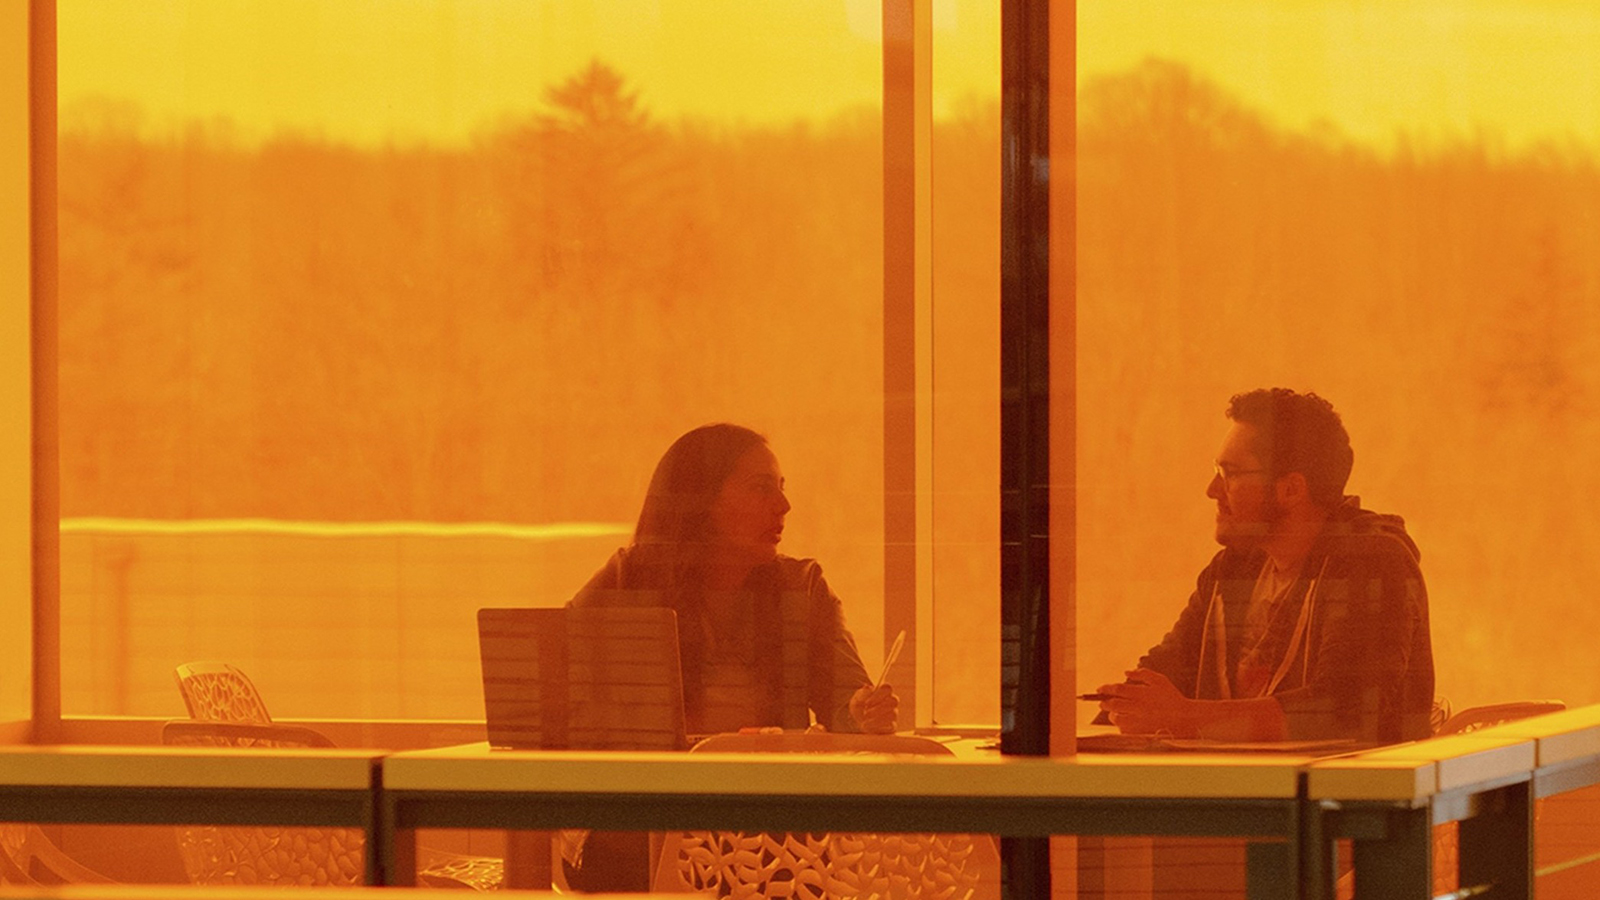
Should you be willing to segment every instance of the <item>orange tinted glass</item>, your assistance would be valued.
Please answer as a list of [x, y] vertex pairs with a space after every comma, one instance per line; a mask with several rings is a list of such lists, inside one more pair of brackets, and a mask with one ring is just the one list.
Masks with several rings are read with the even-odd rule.
[[1547, 2], [1361, 4], [1329, 1], [1282, 4], [1149, 2], [1079, 4], [1078, 280], [1080, 424], [1080, 683], [1087, 689], [1115, 679], [1166, 632], [1215, 547], [1207, 482], [1227, 424], [1222, 412], [1233, 393], [1275, 384], [1318, 392], [1342, 413], [1356, 452], [1349, 490], [1371, 509], [1401, 514], [1420, 548], [1431, 602], [1437, 692], [1461, 707], [1554, 696], [1573, 705], [1596, 700], [1595, 679], [1566, 677], [1589, 666], [1585, 642], [1557, 639], [1595, 617], [1584, 587], [1595, 573], [1583, 503], [1598, 487], [1591, 448], [1599, 435], [1596, 294], [1600, 279], [1600, 124], [1582, 86], [1600, 83], [1592, 42], [1600, 14], [1586, 4]]
[[[356, 7], [299, 2], [158, 4], [60, 3], [61, 380], [63, 707], [69, 713], [177, 715], [174, 665], [216, 659], [247, 672], [276, 716], [475, 718], [483, 713], [474, 614], [479, 607], [561, 605], [631, 533], [654, 463], [676, 436], [707, 421], [738, 421], [766, 434], [782, 464], [791, 503], [782, 551], [821, 560], [870, 670], [884, 650], [882, 46], [878, 4], [419, 3], [378, 19]], [[968, 644], [941, 631], [959, 667], [946, 674], [948, 719], [995, 718], [994, 560], [995, 450], [997, 25], [992, 12], [941, 5], [936, 149], [952, 161], [935, 190], [960, 211], [937, 236], [950, 302], [943, 333], [980, 339], [949, 344], [949, 460], [940, 471], [949, 541], [980, 545], [937, 571], [953, 618], [978, 624]]]

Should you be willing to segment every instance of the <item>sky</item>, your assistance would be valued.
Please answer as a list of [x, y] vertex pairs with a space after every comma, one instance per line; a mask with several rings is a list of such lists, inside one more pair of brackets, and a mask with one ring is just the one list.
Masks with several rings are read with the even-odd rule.
[[[599, 57], [631, 79], [646, 106], [657, 115], [760, 124], [823, 119], [880, 102], [879, 3], [865, 0], [239, 0], [58, 0], [59, 85], [64, 127], [111, 108], [138, 108], [145, 129], [165, 129], [190, 120], [230, 119], [247, 138], [288, 130], [365, 144], [419, 141], [459, 143], [505, 119], [525, 116], [538, 105], [542, 90]], [[1125, 69], [1152, 55], [1187, 63], [1287, 128], [1325, 121], [1356, 140], [1382, 145], [1401, 131], [1430, 136], [1495, 134], [1514, 145], [1571, 137], [1600, 147], [1600, 5], [1586, 0], [1078, 0], [1079, 80]], [[999, 0], [929, 0], [933, 17], [935, 115], [957, 109], [964, 98], [999, 95]]]
[[[614, 0], [608, 3], [529, 0], [58, 0], [59, 88], [65, 126], [82, 99], [137, 100], [149, 125], [161, 127], [182, 119], [232, 118], [249, 133], [287, 128], [370, 143], [390, 138], [465, 141], [478, 129], [536, 108], [544, 86], [561, 81], [598, 58], [628, 76], [654, 114], [766, 123], [825, 118], [853, 108], [877, 108], [881, 91], [881, 28], [877, 3], [860, 0]], [[998, 92], [998, 18], [988, 9], [988, 26], [957, 16], [958, 0], [934, 0], [934, 20], [948, 65], [942, 67], [950, 93]]]
[[1125, 68], [1150, 55], [1186, 61], [1283, 126], [1298, 130], [1320, 120], [1363, 142], [1386, 146], [1400, 130], [1431, 137], [1497, 135], [1513, 146], [1569, 137], [1600, 147], [1600, 4], [1589, 0], [1162, 0], [1079, 0], [1079, 79]]

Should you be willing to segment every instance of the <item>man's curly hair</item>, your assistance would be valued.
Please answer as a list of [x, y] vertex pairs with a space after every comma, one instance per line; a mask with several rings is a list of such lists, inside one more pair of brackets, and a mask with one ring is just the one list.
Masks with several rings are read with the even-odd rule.
[[1305, 477], [1311, 499], [1324, 509], [1332, 509], [1340, 503], [1353, 465], [1353, 453], [1348, 434], [1332, 404], [1313, 393], [1302, 394], [1286, 388], [1269, 388], [1236, 394], [1230, 399], [1226, 412], [1229, 419], [1254, 426], [1258, 436], [1254, 452], [1274, 478], [1298, 471]]

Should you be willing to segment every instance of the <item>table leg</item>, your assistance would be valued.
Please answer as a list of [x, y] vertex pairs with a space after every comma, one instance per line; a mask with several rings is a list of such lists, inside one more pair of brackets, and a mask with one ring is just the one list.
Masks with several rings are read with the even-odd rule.
[[1304, 885], [1303, 900], [1335, 900], [1338, 880], [1341, 871], [1339, 863], [1339, 845], [1331, 831], [1329, 817], [1334, 814], [1320, 803], [1310, 802], [1304, 806], [1300, 817], [1298, 876]]
[[1247, 900], [1268, 900], [1274, 898], [1289, 900], [1296, 895], [1293, 872], [1293, 855], [1296, 849], [1290, 842], [1249, 841], [1246, 845]]
[[[416, 860], [417, 833], [415, 829], [397, 828], [389, 832], [386, 840], [380, 840], [378, 869], [379, 877], [376, 881], [369, 877], [368, 882], [393, 886], [415, 886], [417, 869]], [[369, 861], [374, 854], [368, 853]]]
[[1432, 833], [1430, 808], [1424, 808], [1389, 811], [1384, 837], [1354, 840], [1355, 895], [1366, 900], [1432, 900]]
[[1492, 883], [1494, 897], [1526, 900], [1533, 894], [1533, 806], [1530, 782], [1506, 786], [1484, 797], [1478, 814], [1460, 821], [1459, 838], [1460, 882], [1462, 889]]

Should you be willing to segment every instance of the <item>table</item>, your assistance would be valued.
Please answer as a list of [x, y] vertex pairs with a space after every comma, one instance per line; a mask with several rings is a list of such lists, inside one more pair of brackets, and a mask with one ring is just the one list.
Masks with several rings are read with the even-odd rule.
[[[1334, 842], [1347, 838], [1355, 844], [1355, 877], [1364, 896], [1418, 898], [1428, 896], [1432, 825], [1460, 821], [1462, 886], [1495, 883], [1500, 896], [1525, 896], [1533, 879], [1532, 802], [1600, 783], [1600, 710], [1597, 705], [1460, 735], [1329, 758], [1282, 754], [1087, 754], [1057, 759], [988, 756], [547, 752], [492, 751], [483, 743], [420, 751], [101, 746], [0, 746], [0, 807], [11, 820], [50, 823], [356, 826], [366, 831], [366, 880], [401, 884], [413, 878], [416, 828], [493, 828], [525, 832], [508, 852], [508, 874], [540, 855], [526, 832], [568, 827], [661, 831], [682, 830], [952, 832], [1033, 838], [1054, 835], [1236, 836], [1250, 838], [1251, 896], [1293, 896], [1301, 883], [1312, 900], [1334, 895]], [[1584, 856], [1556, 861], [1564, 869], [1592, 863]]]
[[[1298, 880], [1298, 854], [1292, 852], [1300, 832], [1300, 773], [1311, 757], [1243, 754], [1114, 754], [1053, 759], [1008, 757], [965, 759], [940, 756], [830, 756], [807, 754], [640, 753], [557, 751], [493, 751], [481, 744], [392, 754], [383, 763], [377, 843], [387, 851], [379, 863], [385, 883], [407, 884], [414, 868], [416, 828], [496, 828], [539, 831], [572, 827], [625, 830], [676, 830], [958, 832], [1027, 837], [1080, 834], [1115, 835], [1227, 835], [1283, 839], [1278, 853], [1252, 854], [1254, 894], [1292, 897]], [[516, 862], [508, 852], [508, 880]]]

